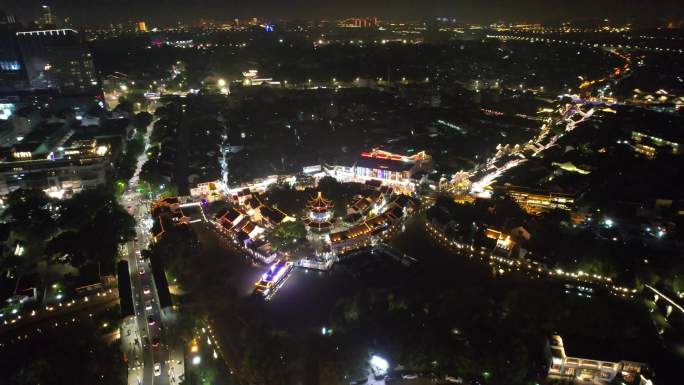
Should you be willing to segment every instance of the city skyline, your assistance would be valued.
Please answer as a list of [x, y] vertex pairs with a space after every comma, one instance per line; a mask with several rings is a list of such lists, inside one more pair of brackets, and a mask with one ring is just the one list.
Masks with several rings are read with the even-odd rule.
[[466, 23], [486, 23], [498, 21], [511, 22], [560, 22], [576, 20], [599, 20], [606, 19], [617, 22], [647, 22], [679, 20], [683, 17], [681, 8], [675, 0], [660, 1], [657, 6], [644, 9], [640, 1], [616, 0], [597, 2], [586, 0], [577, 1], [570, 6], [565, 2], [557, 0], [544, 1], [536, 0], [501, 0], [486, 2], [463, 0], [428, 0], [419, 3], [407, 0], [335, 1], [294, 0], [286, 1], [265, 0], [258, 2], [239, 0], [235, 1], [207, 0], [188, 2], [177, 0], [168, 0], [160, 2], [123, 0], [116, 2], [92, 2], [81, 0], [24, 1], [7, 0], [1, 9], [25, 23], [39, 18], [43, 5], [50, 6], [57, 19], [62, 21], [66, 18], [77, 25], [118, 23], [140, 19], [163, 25], [179, 22], [190, 23], [202, 19], [228, 21], [234, 18], [261, 17], [277, 20], [316, 19], [375, 16], [385, 19], [410, 20], [443, 17]]
[[680, 383], [684, 352], [684, 196], [677, 181], [684, 178], [684, 6], [669, 0], [645, 7], [645, 1], [473, 0], [296, 0], [32, 1], [4, 0], [0, 8], [0, 368], [2, 385], [46, 384], [151, 385], [554, 385], [667, 385]]

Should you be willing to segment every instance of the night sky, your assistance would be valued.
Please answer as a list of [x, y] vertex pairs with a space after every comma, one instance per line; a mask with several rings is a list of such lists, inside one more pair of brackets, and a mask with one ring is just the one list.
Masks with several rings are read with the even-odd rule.
[[241, 17], [257, 16], [278, 19], [336, 18], [354, 16], [377, 16], [384, 18], [417, 19], [427, 17], [450, 17], [462, 22], [529, 21], [554, 22], [575, 19], [609, 19], [618, 21], [634, 19], [679, 19], [683, 18], [684, 0], [457, 0], [158, 0], [1, 0], [0, 8], [24, 21], [34, 20], [39, 13], [41, 4], [51, 5], [59, 18], [69, 17], [77, 24], [120, 22], [135, 19], [143, 19], [152, 24], [171, 23], [179, 20], [189, 22], [202, 18], [209, 18], [220, 21]]

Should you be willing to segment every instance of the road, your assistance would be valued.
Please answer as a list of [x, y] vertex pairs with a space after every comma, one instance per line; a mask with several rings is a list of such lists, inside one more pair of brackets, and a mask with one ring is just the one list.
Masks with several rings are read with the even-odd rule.
[[148, 245], [150, 221], [149, 214], [149, 201], [137, 191], [141, 167], [147, 160], [147, 150], [149, 146], [149, 137], [156, 119], [150, 123], [144, 135], [145, 149], [138, 159], [135, 172], [128, 184], [128, 188], [121, 198], [121, 202], [136, 220], [136, 238], [125, 246], [125, 259], [129, 262], [135, 317], [126, 320], [122, 328], [122, 348], [128, 358], [129, 368], [128, 385], [166, 385], [178, 383], [184, 372], [183, 344], [167, 332], [172, 326], [175, 316], [173, 309], [161, 309], [150, 263], [141, 253]]
[[[579, 96], [574, 96], [572, 103], [568, 103], [549, 121], [542, 125], [540, 132], [526, 144], [521, 142], [517, 150], [510, 150], [503, 148], [484, 162], [474, 167], [470, 174], [472, 184], [471, 193], [482, 193], [485, 187], [490, 185], [499, 177], [510, 170], [526, 162], [529, 157], [536, 157], [542, 152], [556, 145], [556, 143], [564, 134], [572, 131], [580, 124], [591, 118], [596, 111], [593, 105]], [[603, 77], [595, 79], [585, 79], [578, 87], [583, 94], [590, 95], [592, 90], [605, 83], [609, 80], [619, 81], [625, 74], [631, 71], [632, 57], [627, 53], [623, 54], [614, 47], [608, 47], [606, 51], [624, 60], [624, 65], [620, 68], [615, 68]], [[565, 131], [549, 137], [551, 127], [560, 122], [565, 123]], [[602, 93], [601, 94], [595, 104], [604, 102]], [[518, 37], [512, 36], [513, 39], [531, 39], [528, 37]], [[481, 170], [488, 170], [482, 175]], [[508, 38], [504, 36], [499, 38]]]

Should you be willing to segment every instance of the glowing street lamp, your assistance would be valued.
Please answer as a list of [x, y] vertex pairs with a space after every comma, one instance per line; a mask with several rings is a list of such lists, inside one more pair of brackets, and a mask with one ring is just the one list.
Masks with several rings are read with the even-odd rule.
[[218, 82], [218, 86], [221, 87], [225, 87], [226, 83], [225, 79], [219, 79]]
[[377, 355], [373, 355], [370, 360], [370, 364], [372, 369], [376, 376], [384, 376], [387, 372], [389, 368], [389, 364], [387, 360]]

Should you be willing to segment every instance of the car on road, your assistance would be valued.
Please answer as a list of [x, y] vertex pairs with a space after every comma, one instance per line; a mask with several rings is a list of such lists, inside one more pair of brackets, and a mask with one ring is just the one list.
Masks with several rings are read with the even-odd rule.
[[155, 323], [155, 319], [151, 315], [147, 317], [147, 321], [149, 325], [154, 325]]
[[151, 301], [146, 301], [145, 304], [145, 310], [147, 311], [151, 311], [153, 308]]
[[159, 363], [155, 363], [154, 366], [154, 376], [160, 376], [161, 374], [161, 364]]
[[145, 273], [145, 270], [143, 266], [140, 266], [139, 270], [139, 274], [142, 275], [146, 274]]
[[148, 294], [150, 294], [150, 289], [148, 285], [144, 285], [146, 286], [143, 286], [143, 293], [147, 295]]
[[160, 345], [160, 341], [158, 337], [154, 337], [151, 342], [152, 347], [158, 347]]

